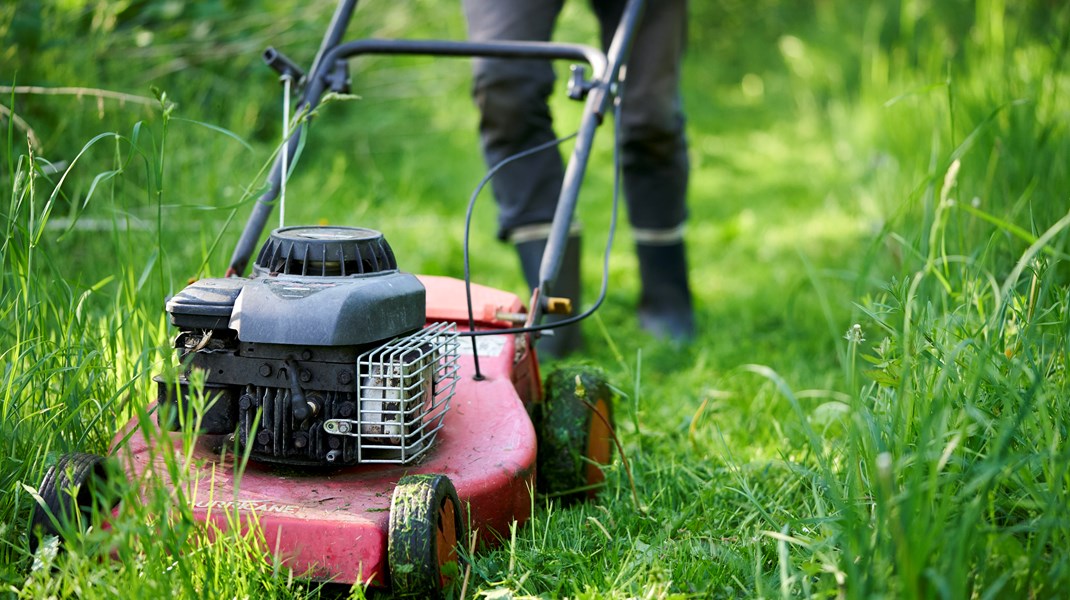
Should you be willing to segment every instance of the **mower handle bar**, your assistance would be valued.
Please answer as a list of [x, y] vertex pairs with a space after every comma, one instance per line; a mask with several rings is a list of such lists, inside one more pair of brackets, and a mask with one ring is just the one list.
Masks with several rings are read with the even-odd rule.
[[[425, 55], [455, 57], [562, 59], [582, 60], [590, 64], [597, 80], [605, 73], [607, 60], [601, 52], [591, 47], [574, 44], [535, 42], [504, 42], [484, 43], [431, 40], [391, 40], [369, 39], [343, 43], [329, 50], [318, 65], [333, 65], [342, 60], [370, 54], [405, 55]], [[268, 188], [256, 203], [232, 257], [229, 274], [241, 274], [245, 268], [280, 192], [282, 171], [281, 158], [277, 158], [268, 176]], [[290, 157], [295, 154], [304, 123], [300, 115], [318, 106], [329, 86], [326, 80], [326, 69], [310, 77], [297, 110], [298, 116], [287, 141]]]
[[[569, 231], [592, 146], [595, 131], [601, 123], [612, 98], [616, 95], [621, 69], [629, 54], [645, 0], [628, 0], [607, 54], [586, 45], [546, 42], [523, 42], [519, 41], [477, 42], [434, 40], [392, 40], [370, 39], [339, 43], [356, 5], [356, 0], [341, 0], [315, 59], [303, 96], [297, 107], [297, 119], [286, 142], [291, 157], [296, 152], [304, 123], [301, 116], [318, 106], [329, 85], [329, 75], [339, 61], [366, 54], [417, 55], [519, 59], [562, 59], [583, 60], [592, 66], [593, 74], [574, 148], [568, 163], [539, 274], [539, 298], [547, 298], [560, 270]], [[232, 256], [227, 275], [242, 275], [280, 192], [283, 166], [281, 154], [274, 162], [268, 176], [268, 187], [255, 204]], [[534, 323], [539, 323], [544, 307], [545, 300], [532, 307]]]

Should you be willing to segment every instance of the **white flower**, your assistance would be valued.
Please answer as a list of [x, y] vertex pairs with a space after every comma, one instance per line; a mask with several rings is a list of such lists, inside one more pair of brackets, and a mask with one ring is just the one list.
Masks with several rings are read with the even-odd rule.
[[864, 335], [860, 324], [854, 323], [847, 331], [844, 337], [847, 340], [852, 343], [858, 344], [865, 341]]

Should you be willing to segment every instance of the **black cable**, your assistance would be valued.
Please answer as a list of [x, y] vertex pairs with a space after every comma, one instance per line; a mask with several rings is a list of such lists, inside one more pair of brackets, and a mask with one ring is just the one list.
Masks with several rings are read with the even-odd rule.
[[618, 219], [621, 178], [621, 155], [620, 100], [618, 95], [614, 102], [614, 150], [613, 154], [614, 180], [611, 219], [603, 259], [603, 271], [600, 292], [594, 304], [587, 310], [575, 316], [559, 320], [552, 323], [522, 327], [479, 331], [475, 330], [474, 315], [470, 287], [469, 237], [471, 218], [475, 202], [482, 190], [498, 170], [511, 162], [561, 144], [578, 134], [574, 133], [511, 156], [496, 164], [482, 179], [470, 199], [466, 215], [466, 223], [464, 241], [464, 262], [466, 295], [469, 318], [469, 332], [462, 331], [457, 335], [471, 337], [477, 379], [481, 378], [475, 338], [480, 336], [531, 333], [561, 327], [582, 321], [590, 316], [601, 306], [607, 294], [610, 255]]
[[476, 380], [483, 380], [480, 368], [477, 347], [473, 305], [472, 301], [469, 246], [471, 222], [475, 204], [478, 197], [487, 184], [500, 169], [507, 165], [520, 159], [557, 146], [566, 141], [575, 137], [577, 133], [552, 140], [505, 158], [489, 169], [477, 186], [470, 198], [466, 211], [463, 251], [464, 276], [467, 308], [469, 320], [469, 332], [459, 332], [459, 335], [467, 335], [472, 336], [472, 348]]

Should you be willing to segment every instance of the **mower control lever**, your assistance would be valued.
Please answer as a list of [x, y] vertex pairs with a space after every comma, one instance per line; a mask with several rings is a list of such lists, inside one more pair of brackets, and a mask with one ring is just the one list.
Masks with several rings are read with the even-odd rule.
[[572, 314], [572, 302], [570, 298], [564, 297], [548, 297], [544, 297], [545, 307], [544, 314], [563, 315], [568, 315]]
[[284, 54], [273, 47], [269, 47], [263, 51], [262, 57], [266, 64], [274, 70], [279, 73], [280, 77], [288, 77], [296, 82], [300, 82], [304, 80], [305, 74], [297, 64]]

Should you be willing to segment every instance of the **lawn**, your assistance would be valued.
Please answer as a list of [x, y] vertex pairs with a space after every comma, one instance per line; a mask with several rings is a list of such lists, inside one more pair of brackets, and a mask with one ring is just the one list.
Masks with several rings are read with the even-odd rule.
[[[692, 166], [688, 240], [700, 335], [683, 349], [642, 334], [633, 315], [639, 286], [629, 230], [622, 225], [612, 249], [607, 300], [584, 326], [587, 344], [580, 359], [604, 368], [618, 391], [614, 411], [636, 492], [618, 455], [596, 500], [573, 508], [537, 496], [533, 518], [472, 558], [468, 597], [841, 597], [950, 598], [1057, 597], [1070, 586], [1070, 417], [1067, 371], [1070, 346], [1070, 64], [1070, 6], [1052, 0], [724, 2], [693, 2], [684, 89]], [[73, 451], [106, 453], [116, 431], [156, 396], [151, 377], [174, 367], [164, 300], [194, 278], [221, 276], [281, 135], [281, 88], [258, 54], [271, 44], [307, 65], [332, 11], [332, 2], [18, 0], [0, 6], [0, 123], [5, 136], [0, 155], [0, 593], [23, 597], [312, 597], [365, 590], [326, 590], [260, 557], [256, 532], [211, 536], [166, 494], [127, 504], [108, 533], [93, 528], [47, 565], [34, 567], [26, 533], [35, 485], [59, 455]], [[317, 114], [287, 193], [286, 222], [365, 225], [385, 232], [405, 271], [461, 277], [465, 204], [483, 174], [465, 61], [375, 57], [352, 62], [354, 97], [333, 102]], [[459, 2], [367, 0], [358, 8], [349, 37], [463, 38]], [[585, 303], [597, 298], [612, 199], [612, 123], [606, 123], [597, 142], [578, 213], [585, 228]], [[494, 203], [487, 194], [477, 204], [472, 237], [473, 280], [520, 293], [524, 287], [514, 255], [496, 240]], [[557, 37], [593, 44], [596, 32], [585, 2], [568, 2]], [[575, 129], [580, 108], [561, 94], [553, 100], [560, 134]]]

